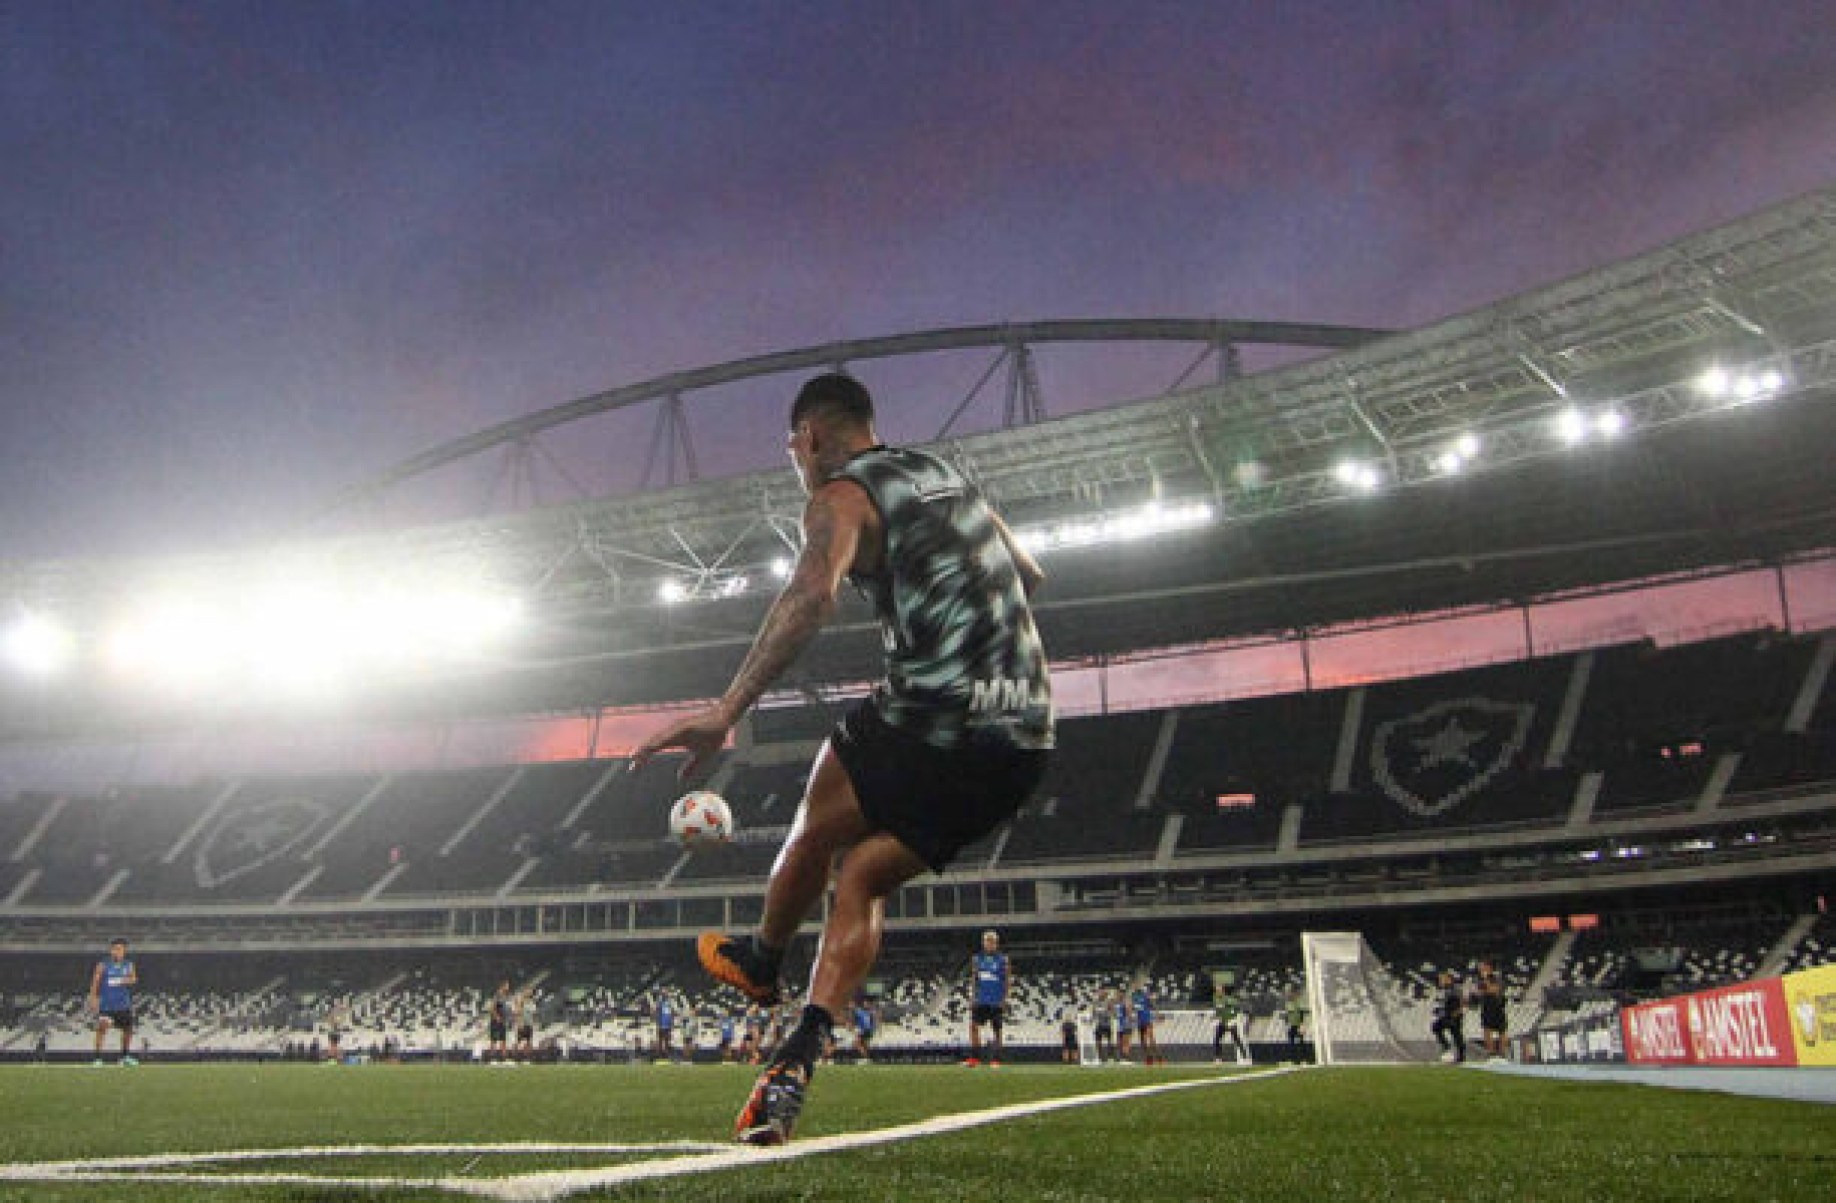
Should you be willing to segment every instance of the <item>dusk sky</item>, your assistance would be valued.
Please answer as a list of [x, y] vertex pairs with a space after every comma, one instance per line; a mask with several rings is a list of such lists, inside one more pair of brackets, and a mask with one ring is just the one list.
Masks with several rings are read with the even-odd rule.
[[[1415, 327], [1635, 254], [1836, 181], [1836, 22], [1829, 1], [1742, 3], [760, 3], [0, 1], [0, 560], [182, 551], [245, 543], [294, 530], [337, 492], [425, 448], [519, 414], [665, 372], [799, 346], [962, 324], [1094, 316], [1194, 316]], [[783, 386], [690, 412], [708, 469], [774, 462], [782, 436]], [[544, 445], [576, 480], [630, 487], [643, 463], [649, 415], [551, 435]], [[927, 438], [987, 364], [987, 358], [887, 376], [890, 438]], [[1046, 380], [1069, 409], [1109, 389], [1102, 366]], [[444, 500], [485, 504], [499, 461], [486, 459]]]

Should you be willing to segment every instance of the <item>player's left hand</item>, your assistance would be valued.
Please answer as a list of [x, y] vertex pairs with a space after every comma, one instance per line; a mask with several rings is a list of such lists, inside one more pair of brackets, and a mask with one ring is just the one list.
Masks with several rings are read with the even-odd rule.
[[720, 707], [712, 707], [680, 720], [649, 737], [632, 754], [629, 768], [635, 771], [662, 750], [678, 747], [689, 754], [678, 774], [679, 781], [687, 782], [698, 775], [708, 760], [723, 747], [735, 722]]

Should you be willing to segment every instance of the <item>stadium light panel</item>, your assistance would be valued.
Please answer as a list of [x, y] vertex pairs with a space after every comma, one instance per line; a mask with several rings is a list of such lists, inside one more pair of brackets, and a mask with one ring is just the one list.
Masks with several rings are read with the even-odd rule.
[[1562, 440], [1571, 445], [1577, 444], [1586, 438], [1588, 426], [1587, 420], [1578, 409], [1570, 407], [1559, 414], [1556, 420], [1556, 429]]
[[1624, 430], [1626, 423], [1624, 415], [1615, 410], [1607, 410], [1597, 415], [1594, 422], [1594, 427], [1602, 436], [1610, 438], [1615, 437]]
[[780, 556], [773, 559], [770, 565], [771, 575], [778, 580], [786, 580], [790, 577], [793, 565], [791, 560], [787, 557]]
[[1215, 521], [1216, 509], [1207, 502], [1177, 504], [1151, 502], [1143, 506], [1090, 518], [1071, 520], [1052, 525], [1020, 528], [1014, 535], [1022, 547], [1034, 553], [1140, 540], [1166, 533], [1193, 529]]
[[659, 600], [666, 605], [672, 605], [684, 601], [688, 595], [687, 587], [679, 580], [669, 579], [662, 582], [658, 587], [657, 595]]
[[1721, 399], [1727, 396], [1731, 388], [1731, 380], [1725, 369], [1718, 365], [1710, 368], [1701, 374], [1696, 381], [1697, 390], [1705, 396], [1714, 399]]
[[164, 602], [116, 630], [108, 641], [108, 656], [116, 669], [152, 683], [175, 688], [193, 687], [213, 678], [227, 668], [238, 646], [247, 643], [242, 626], [218, 608], [191, 601]]
[[1461, 455], [1453, 451], [1449, 451], [1441, 454], [1435, 461], [1436, 466], [1444, 475], [1458, 475], [1464, 468], [1466, 461]]
[[42, 616], [27, 614], [18, 619], [6, 630], [3, 641], [5, 657], [18, 670], [31, 676], [46, 677], [56, 675], [66, 668], [74, 655], [76, 643], [74, 636], [60, 624]]
[[1455, 446], [1455, 451], [1463, 460], [1469, 460], [1476, 457], [1480, 448], [1480, 442], [1476, 435], [1468, 432], [1458, 437]]

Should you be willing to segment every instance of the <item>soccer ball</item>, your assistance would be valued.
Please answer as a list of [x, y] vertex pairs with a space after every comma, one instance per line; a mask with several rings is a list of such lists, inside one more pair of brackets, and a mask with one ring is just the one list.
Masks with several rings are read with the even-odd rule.
[[726, 801], [716, 794], [708, 791], [692, 791], [676, 801], [671, 810], [669, 819], [671, 835], [681, 844], [688, 846], [706, 843], [727, 842], [732, 838], [734, 827], [731, 811]]

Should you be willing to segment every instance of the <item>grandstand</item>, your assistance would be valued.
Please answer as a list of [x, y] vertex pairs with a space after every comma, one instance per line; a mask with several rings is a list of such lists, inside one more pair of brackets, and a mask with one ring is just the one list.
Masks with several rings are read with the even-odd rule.
[[[1062, 1014], [1087, 1015], [1104, 992], [1146, 983], [1172, 1015], [1162, 1040], [1208, 1058], [1213, 974], [1231, 974], [1259, 1057], [1282, 1056], [1281, 1002], [1301, 984], [1301, 931], [1363, 931], [1425, 1038], [1437, 973], [1492, 961], [1504, 973], [1514, 1029], [1656, 991], [1731, 982], [1830, 959], [1823, 904], [1836, 860], [1836, 480], [1828, 473], [1836, 402], [1836, 196], [1826, 191], [1638, 259], [1423, 330], [1394, 334], [1252, 323], [1068, 324], [933, 333], [795, 353], [611, 391], [429, 453], [375, 485], [395, 489], [460, 453], [490, 452], [594, 411], [677, 398], [722, 380], [888, 356], [1097, 338], [1194, 338], [1232, 365], [1237, 342], [1297, 340], [1330, 354], [1086, 414], [942, 442], [1043, 550], [1053, 583], [1040, 608], [1062, 709], [1060, 752], [1039, 797], [940, 876], [918, 879], [888, 902], [888, 949], [875, 981], [885, 1055], [947, 1060], [964, 1037], [966, 959], [976, 931], [1000, 927], [1018, 971], [1010, 1045], [1053, 1057]], [[83, 1055], [86, 966], [113, 935], [128, 934], [144, 967], [145, 1032], [155, 1055], [308, 1057], [334, 1011], [365, 1056], [472, 1057], [488, 990], [503, 976], [533, 993], [544, 1056], [646, 1058], [655, 999], [677, 1000], [704, 1060], [734, 1004], [700, 980], [686, 949], [697, 929], [748, 925], [820, 739], [873, 672], [878, 644], [852, 603], [793, 684], [750, 718], [708, 782], [734, 804], [740, 839], [690, 854], [665, 839], [678, 760], [627, 771], [633, 736], [720, 687], [759, 616], [795, 505], [781, 471], [398, 532], [324, 535], [312, 555], [353, 575], [406, 560], [512, 592], [526, 607], [524, 641], [388, 678], [353, 703], [197, 693], [156, 703], [97, 674], [0, 684], [0, 1056]], [[33, 610], [99, 626], [134, 565], [7, 565], [0, 589]], [[1613, 397], [1624, 423], [1585, 447], [1559, 436], [1571, 396]], [[1105, 547], [1103, 530], [1140, 530], [1188, 499], [1211, 519]], [[1711, 363], [1776, 381], [1732, 399], [1701, 382]], [[167, 565], [189, 580], [253, 569], [255, 553]], [[1469, 434], [1473, 453], [1456, 474], [1445, 458]]]

